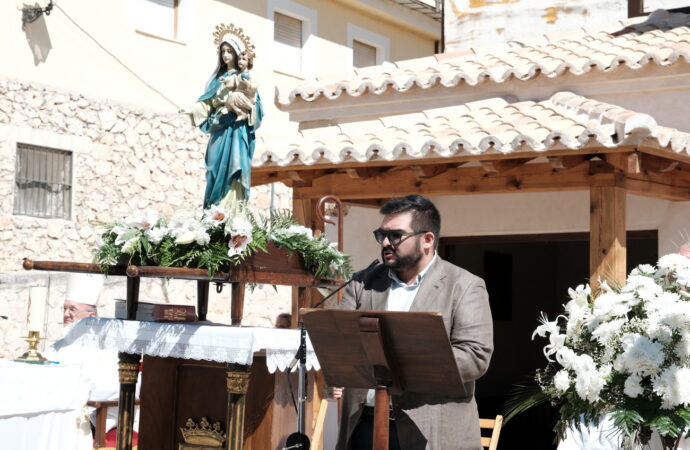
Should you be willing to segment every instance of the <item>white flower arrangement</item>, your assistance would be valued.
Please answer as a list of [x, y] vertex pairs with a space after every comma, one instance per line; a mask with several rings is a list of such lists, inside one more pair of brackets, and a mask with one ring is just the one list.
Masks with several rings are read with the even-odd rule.
[[214, 205], [200, 214], [189, 211], [177, 211], [169, 220], [155, 212], [146, 212], [123, 218], [111, 224], [101, 224], [94, 259], [106, 274], [111, 266], [134, 263], [145, 265], [204, 268], [211, 274], [260, 250], [266, 251], [267, 242], [274, 242], [277, 246], [299, 253], [303, 258], [308, 269], [317, 277], [347, 277], [352, 273], [349, 256], [337, 251], [323, 235], [314, 236], [311, 229], [298, 225], [289, 213], [274, 213], [260, 225], [244, 206], [234, 208], [230, 211], [220, 206]]
[[658, 431], [665, 443], [690, 434], [690, 258], [677, 254], [662, 256], [656, 266], [642, 265], [632, 270], [624, 286], [614, 288], [603, 282], [596, 296], [588, 285], [569, 290], [570, 301], [564, 305], [564, 313], [551, 322], [543, 315], [533, 335], [549, 339], [543, 350], [549, 364], [545, 369], [537, 371], [537, 381], [545, 398], [560, 406], [562, 431], [568, 423], [596, 422], [603, 414], [611, 414], [615, 426], [622, 432], [629, 446], [634, 441], [646, 444], [652, 431]]

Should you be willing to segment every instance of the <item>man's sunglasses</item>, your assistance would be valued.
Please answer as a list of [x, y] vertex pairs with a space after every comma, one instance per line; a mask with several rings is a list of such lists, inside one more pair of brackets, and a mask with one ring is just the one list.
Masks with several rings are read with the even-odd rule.
[[421, 231], [403, 232], [399, 230], [384, 230], [380, 228], [373, 231], [374, 236], [376, 241], [380, 244], [387, 238], [390, 244], [394, 246], [400, 244], [403, 239], [409, 236], [414, 236], [429, 232], [427, 231]]

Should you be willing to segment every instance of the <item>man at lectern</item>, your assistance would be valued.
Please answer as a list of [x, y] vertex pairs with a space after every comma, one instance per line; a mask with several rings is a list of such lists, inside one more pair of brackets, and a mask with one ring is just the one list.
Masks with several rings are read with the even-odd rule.
[[[474, 397], [474, 384], [487, 370], [493, 349], [493, 331], [487, 291], [483, 280], [467, 271], [441, 259], [436, 252], [440, 231], [440, 214], [431, 201], [418, 195], [392, 199], [380, 208], [383, 219], [380, 227], [374, 231], [374, 237], [380, 245], [383, 263], [356, 274], [353, 282], [346, 288], [339, 309], [435, 312], [441, 313], [467, 396], [462, 398], [453, 398], [427, 394], [406, 393], [401, 396], [392, 396], [392, 404], [389, 441], [391, 449], [414, 450], [481, 450], [480, 433], [477, 407]], [[374, 390], [345, 388], [337, 448], [341, 450], [372, 449]]]

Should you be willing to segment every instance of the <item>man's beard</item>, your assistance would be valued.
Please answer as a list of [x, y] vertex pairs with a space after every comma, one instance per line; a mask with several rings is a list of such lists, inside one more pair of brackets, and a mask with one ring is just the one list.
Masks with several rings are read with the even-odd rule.
[[[420, 246], [419, 245], [415, 247], [414, 252], [404, 256], [399, 256], [396, 250], [390, 246], [384, 247], [381, 251], [382, 260], [384, 265], [394, 270], [407, 270], [416, 266], [423, 256]], [[392, 251], [395, 256], [395, 261], [388, 261], [383, 254], [387, 250]]]

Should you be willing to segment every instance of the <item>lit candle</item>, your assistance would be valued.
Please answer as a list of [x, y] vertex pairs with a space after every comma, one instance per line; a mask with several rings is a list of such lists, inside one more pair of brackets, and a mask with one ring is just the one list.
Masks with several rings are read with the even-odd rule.
[[30, 288], [29, 324], [28, 331], [37, 331], [42, 332], [44, 323], [48, 289], [44, 286], [36, 286]]

